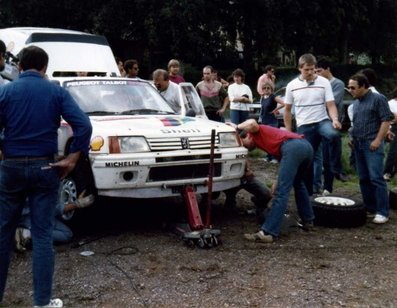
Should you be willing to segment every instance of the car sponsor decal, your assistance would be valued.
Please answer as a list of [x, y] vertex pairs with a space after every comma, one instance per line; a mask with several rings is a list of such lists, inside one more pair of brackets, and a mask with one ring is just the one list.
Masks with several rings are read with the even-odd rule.
[[171, 117], [167, 117], [160, 119], [162, 122], [164, 126], [178, 126], [186, 123], [191, 121], [195, 121], [192, 118], [188, 117], [181, 118]]
[[139, 166], [139, 161], [122, 161], [118, 162], [105, 162], [105, 167], [126, 167]]

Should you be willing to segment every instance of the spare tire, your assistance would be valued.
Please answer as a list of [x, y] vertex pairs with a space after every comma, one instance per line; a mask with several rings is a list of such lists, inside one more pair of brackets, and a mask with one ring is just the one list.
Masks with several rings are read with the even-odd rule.
[[312, 204], [315, 217], [314, 223], [319, 226], [322, 226], [334, 228], [350, 228], [362, 226], [366, 223], [366, 209], [363, 203], [348, 198], [333, 196], [323, 196], [314, 198]]

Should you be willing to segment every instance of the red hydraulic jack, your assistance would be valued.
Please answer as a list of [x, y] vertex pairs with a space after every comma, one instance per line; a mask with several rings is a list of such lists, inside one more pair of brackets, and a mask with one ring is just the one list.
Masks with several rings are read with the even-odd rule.
[[203, 223], [199, 207], [197, 202], [196, 195], [192, 186], [189, 185], [184, 188], [182, 193], [186, 204], [188, 217], [188, 224], [178, 224], [176, 227], [176, 231], [182, 235], [182, 239], [187, 243], [187, 245], [192, 247], [196, 245], [201, 248], [211, 248], [219, 244], [218, 238], [221, 232], [217, 229], [213, 229], [211, 225], [211, 212], [212, 192], [212, 188], [214, 168], [214, 157], [215, 135], [215, 130], [212, 130], [211, 135], [211, 147], [209, 168], [208, 191], [208, 198], [206, 204], [207, 205], [206, 210], [205, 224]]

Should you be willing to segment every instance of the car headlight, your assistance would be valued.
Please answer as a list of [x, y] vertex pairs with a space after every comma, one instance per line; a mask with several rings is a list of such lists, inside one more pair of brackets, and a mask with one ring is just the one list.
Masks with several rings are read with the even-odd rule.
[[219, 141], [220, 147], [235, 147], [239, 146], [239, 144], [235, 132], [229, 132], [225, 133], [219, 133]]
[[110, 152], [113, 153], [130, 153], [145, 152], [149, 152], [150, 150], [149, 146], [145, 138], [143, 137], [132, 137], [126, 136], [128, 137], [110, 137]]

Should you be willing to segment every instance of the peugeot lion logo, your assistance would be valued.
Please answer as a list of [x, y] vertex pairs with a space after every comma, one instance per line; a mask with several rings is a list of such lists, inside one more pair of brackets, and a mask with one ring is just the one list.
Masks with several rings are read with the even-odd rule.
[[189, 147], [189, 143], [188, 138], [181, 138], [181, 143], [182, 149], [188, 149]]

